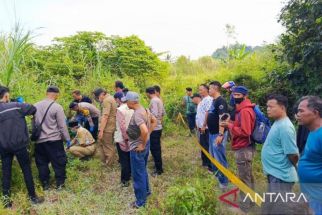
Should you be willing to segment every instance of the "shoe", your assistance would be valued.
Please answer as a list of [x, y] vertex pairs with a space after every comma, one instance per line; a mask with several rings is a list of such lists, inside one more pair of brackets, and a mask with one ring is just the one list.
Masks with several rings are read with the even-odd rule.
[[4, 206], [4, 208], [11, 208], [12, 207], [12, 203], [13, 203], [9, 196], [6, 195], [2, 197]]
[[154, 177], [155, 177], [159, 176], [163, 174], [163, 171], [154, 171], [152, 175]]
[[[133, 208], [133, 209], [139, 209], [141, 207], [137, 205], [136, 202], [133, 202], [131, 203], [131, 208]], [[142, 206], [141, 206], [142, 207]]]
[[45, 182], [42, 182], [42, 186], [44, 191], [48, 191], [50, 188], [50, 186], [48, 182], [47, 181], [43, 181]]
[[30, 199], [33, 205], [34, 204], [40, 204], [44, 202], [44, 198], [43, 197], [39, 197], [35, 196], [34, 197], [30, 197]]
[[89, 161], [91, 157], [92, 156], [85, 156], [81, 158], [78, 159], [81, 161]]
[[56, 190], [59, 191], [63, 190], [65, 188], [65, 184], [60, 184], [56, 186]]
[[123, 181], [122, 183], [121, 181], [122, 187], [125, 187], [123, 188], [128, 187], [130, 186], [130, 181]]

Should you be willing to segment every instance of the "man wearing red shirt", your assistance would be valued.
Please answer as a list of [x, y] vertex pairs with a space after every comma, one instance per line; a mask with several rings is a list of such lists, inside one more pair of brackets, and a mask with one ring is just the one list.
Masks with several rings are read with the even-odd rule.
[[[254, 189], [254, 178], [252, 170], [252, 164], [255, 151], [255, 145], [251, 139], [251, 135], [255, 125], [255, 113], [253, 109], [255, 105], [247, 98], [248, 93], [248, 89], [243, 86], [238, 86], [233, 88], [232, 92], [236, 105], [236, 110], [235, 121], [228, 120], [221, 123], [221, 126], [228, 128], [232, 136], [232, 149], [234, 150], [235, 154], [236, 165], [238, 170], [238, 175], [241, 180], [251, 188]], [[253, 203], [249, 201], [244, 201], [245, 193], [240, 193], [240, 208], [243, 212], [247, 213], [252, 207]]]

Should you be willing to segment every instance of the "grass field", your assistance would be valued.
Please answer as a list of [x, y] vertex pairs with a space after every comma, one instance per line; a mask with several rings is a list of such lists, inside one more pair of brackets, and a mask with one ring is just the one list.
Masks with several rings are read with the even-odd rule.
[[[118, 164], [109, 169], [102, 166], [98, 160], [91, 160], [86, 162], [82, 162], [77, 159], [70, 158], [68, 165], [68, 178], [65, 189], [57, 192], [54, 188], [47, 192], [43, 192], [39, 184], [38, 180], [36, 180], [38, 193], [45, 197], [45, 203], [38, 206], [31, 206], [26, 197], [26, 191], [20, 170], [15, 162], [13, 170], [13, 177], [12, 198], [14, 202], [13, 210], [0, 210], [1, 214], [94, 214], [172, 214], [185, 213], [174, 210], [177, 208], [183, 208], [191, 206], [195, 207], [199, 206], [204, 211], [196, 214], [230, 214], [224, 204], [217, 199], [221, 193], [213, 176], [205, 169], [201, 167], [200, 152], [194, 142], [196, 138], [190, 137], [186, 137], [186, 131], [180, 130], [179, 134], [168, 136], [165, 134], [163, 138], [163, 155], [165, 172], [162, 176], [154, 177], [150, 176], [150, 182], [153, 192], [148, 201], [147, 207], [137, 210], [131, 209], [130, 203], [134, 201], [133, 187], [123, 188], [120, 185], [120, 172]], [[254, 172], [257, 183], [264, 183], [264, 177], [261, 171], [261, 164], [259, 160], [259, 153], [257, 153], [254, 165]], [[235, 167], [232, 155], [232, 151], [228, 150], [228, 157], [231, 170], [235, 171]], [[150, 174], [153, 169], [153, 161], [150, 157], [149, 168]], [[33, 161], [33, 166], [34, 176], [38, 175]]]

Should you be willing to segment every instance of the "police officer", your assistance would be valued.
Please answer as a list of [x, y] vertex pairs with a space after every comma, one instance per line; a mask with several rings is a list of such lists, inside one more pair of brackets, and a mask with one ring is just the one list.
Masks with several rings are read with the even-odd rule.
[[0, 148], [2, 164], [2, 189], [4, 202], [4, 206], [8, 208], [12, 206], [12, 202], [10, 199], [10, 194], [11, 172], [13, 158], [15, 155], [23, 173], [25, 182], [31, 202], [35, 204], [43, 203], [44, 199], [37, 196], [35, 192], [34, 182], [33, 180], [29, 155], [27, 149], [29, 138], [25, 116], [36, 114], [36, 108], [32, 105], [24, 103], [13, 102], [9, 103], [10, 100], [9, 95], [9, 89], [0, 85]]

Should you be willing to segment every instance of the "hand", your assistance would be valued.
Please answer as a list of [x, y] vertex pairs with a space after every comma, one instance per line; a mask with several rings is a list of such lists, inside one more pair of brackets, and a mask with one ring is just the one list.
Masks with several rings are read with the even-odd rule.
[[96, 127], [92, 126], [91, 125], [90, 130], [91, 133], [94, 132], [94, 128]]
[[206, 126], [203, 126], [200, 130], [201, 133], [204, 134], [206, 129]]
[[139, 144], [135, 150], [137, 152], [143, 152], [145, 150], [145, 146], [143, 144]]
[[72, 141], [68, 140], [66, 142], [67, 149], [69, 149], [71, 146], [71, 142]]
[[223, 139], [223, 135], [220, 135], [219, 137], [218, 135], [215, 141], [216, 144], [218, 145], [222, 143]]
[[98, 138], [100, 141], [103, 137], [103, 130], [101, 130], [100, 132], [99, 130]]
[[219, 125], [222, 127], [227, 128], [229, 124], [229, 121], [222, 121], [224, 122], [220, 122]]

